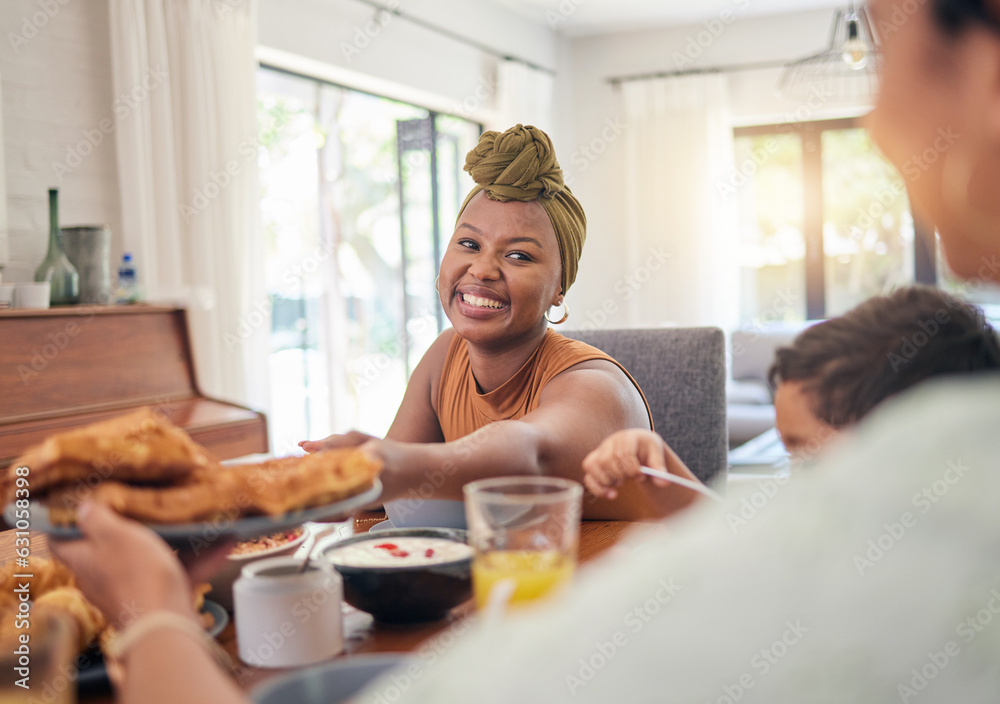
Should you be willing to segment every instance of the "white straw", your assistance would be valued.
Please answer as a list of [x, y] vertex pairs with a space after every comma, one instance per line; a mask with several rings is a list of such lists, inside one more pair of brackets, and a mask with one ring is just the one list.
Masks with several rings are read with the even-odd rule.
[[725, 500], [718, 494], [699, 482], [690, 480], [670, 473], [644, 466], [640, 466], [640, 471], [644, 474], [656, 478], [672, 482], [684, 486], [700, 493], [719, 503], [725, 503]]
[[484, 622], [489, 623], [494, 623], [501, 620], [507, 608], [517, 586], [516, 580], [512, 578], [506, 578], [498, 581], [494, 584], [490, 590], [484, 610], [483, 617]]

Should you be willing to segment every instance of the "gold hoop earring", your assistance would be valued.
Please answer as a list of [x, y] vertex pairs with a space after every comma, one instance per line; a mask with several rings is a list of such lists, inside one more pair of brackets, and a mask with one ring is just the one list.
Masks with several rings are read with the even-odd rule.
[[558, 320], [554, 321], [550, 318], [547, 310], [542, 316], [551, 324], [556, 325], [564, 323], [568, 318], [568, 307], [564, 300], [560, 304], [563, 308], [564, 312], [562, 317]]
[[438, 275], [435, 279], [434, 283], [434, 287], [437, 292], [440, 293], [439, 286], [439, 281], [440, 275]]

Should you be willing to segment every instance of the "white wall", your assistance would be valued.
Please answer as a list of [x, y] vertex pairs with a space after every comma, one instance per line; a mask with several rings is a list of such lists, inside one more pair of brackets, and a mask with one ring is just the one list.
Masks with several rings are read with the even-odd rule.
[[95, 130], [103, 118], [114, 117], [109, 45], [108, 0], [4, 0], [0, 5], [0, 76], [2, 80], [3, 131], [9, 241], [4, 281], [30, 280], [47, 247], [48, 219], [47, 188], [60, 189], [60, 219], [62, 225], [107, 223], [112, 228], [114, 252], [120, 251], [121, 220], [114, 138], [107, 136], [80, 159], [80, 164], [60, 178], [54, 163], [67, 163], [67, 151], [86, 141], [85, 131]]
[[[0, 5], [0, 77], [6, 186], [7, 231], [0, 221], [0, 263], [7, 248], [4, 277], [7, 281], [30, 280], [45, 251], [48, 231], [47, 188], [59, 187], [62, 225], [104, 223], [111, 225], [115, 260], [121, 252], [121, 218], [114, 136], [107, 136], [82, 159], [78, 166], [60, 178], [54, 163], [67, 164], [68, 150], [77, 148], [105, 117], [114, 117], [109, 44], [108, 0], [4, 0]], [[260, 45], [317, 60], [342, 70], [341, 76], [360, 87], [418, 101], [440, 110], [468, 112], [473, 119], [485, 119], [493, 109], [495, 58], [396, 17], [372, 37], [364, 34], [376, 11], [356, 0], [260, 0]], [[550, 68], [558, 68], [560, 40], [546, 26], [535, 24], [503, 8], [482, 4], [470, 12], [467, 0], [399, 0], [399, 9], [501, 51]], [[344, 53], [344, 45], [360, 49]]]
[[[620, 92], [606, 82], [609, 77], [700, 67], [789, 60], [812, 54], [826, 47], [833, 11], [812, 11], [795, 14], [741, 19], [736, 12], [732, 18], [699, 25], [577, 38], [571, 41], [573, 145], [559, 155], [588, 214], [588, 237], [577, 282], [568, 297], [575, 326], [617, 327], [658, 325], [669, 322], [649, 312], [630, 316], [625, 292], [643, 293], [626, 283], [625, 245], [621, 236], [626, 198], [623, 186], [623, 132], [629, 128], [623, 121]], [[780, 68], [729, 74], [735, 124], [759, 124], [795, 120], [789, 117], [804, 106], [778, 96], [776, 89]], [[819, 108], [799, 113], [799, 120], [858, 114], [864, 107], [827, 102]], [[695, 56], [691, 63], [679, 66], [674, 54]], [[639, 310], [655, 310], [655, 306], [644, 305]], [[703, 324], [720, 324], [707, 319]]]
[[[489, 54], [415, 24], [402, 16], [378, 23], [375, 9], [356, 0], [260, 0], [259, 44], [264, 47], [326, 64], [325, 77], [337, 82], [489, 123], [495, 103], [496, 91], [495, 78], [497, 58]], [[379, 0], [383, 5], [396, 7], [405, 15], [417, 18], [505, 54], [557, 71], [557, 80], [566, 80], [560, 60], [566, 57], [559, 37], [543, 23], [539, 24], [496, 5], [465, 0]], [[568, 133], [552, 135], [558, 146], [560, 140], [568, 142]], [[274, 55], [281, 62], [282, 57], [264, 51], [263, 61]]]

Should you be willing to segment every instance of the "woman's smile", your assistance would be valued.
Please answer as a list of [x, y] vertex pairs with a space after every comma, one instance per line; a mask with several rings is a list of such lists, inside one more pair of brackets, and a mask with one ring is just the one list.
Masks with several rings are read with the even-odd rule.
[[501, 338], [520, 339], [541, 334], [545, 327], [543, 315], [559, 298], [561, 266], [558, 244], [546, 211], [538, 203], [498, 202], [480, 194], [471, 201], [463, 213], [441, 263], [439, 285], [442, 305], [457, 333], [471, 342], [497, 343]]

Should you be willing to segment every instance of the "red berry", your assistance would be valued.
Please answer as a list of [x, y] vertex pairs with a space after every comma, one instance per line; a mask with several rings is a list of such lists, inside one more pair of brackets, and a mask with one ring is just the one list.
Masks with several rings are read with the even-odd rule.
[[384, 543], [373, 546], [377, 549], [393, 550], [397, 550], [398, 546], [392, 543]]
[[406, 557], [410, 554], [406, 551], [397, 548], [390, 551], [390, 553], [392, 556], [400, 558]]
[[429, 558], [434, 556], [434, 551], [432, 548], [428, 548], [425, 552], [425, 557]]

